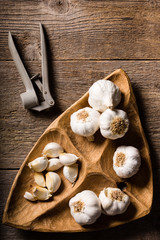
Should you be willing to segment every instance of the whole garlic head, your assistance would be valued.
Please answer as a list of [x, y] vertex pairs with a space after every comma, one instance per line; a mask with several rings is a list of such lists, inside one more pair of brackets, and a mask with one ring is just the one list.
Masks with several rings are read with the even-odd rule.
[[90, 87], [89, 92], [89, 96], [88, 101], [90, 106], [94, 108], [94, 109], [98, 111], [103, 112], [108, 108], [114, 109], [120, 102], [121, 100], [121, 93], [119, 87], [115, 85], [112, 81], [102, 79], [97, 81]]
[[137, 173], [141, 164], [141, 158], [138, 149], [132, 146], [121, 146], [117, 148], [113, 156], [113, 168], [117, 175], [122, 178], [127, 178], [131, 177]]
[[100, 119], [100, 128], [101, 134], [106, 138], [115, 140], [113, 139], [115, 139], [123, 137], [128, 130], [129, 126], [129, 121], [127, 115], [127, 114], [125, 111], [117, 109], [111, 110], [112, 109], [107, 109], [101, 114]]
[[51, 158], [58, 157], [60, 153], [64, 152], [63, 148], [60, 146], [61, 145], [55, 142], [51, 142], [49, 143], [45, 146], [45, 147], [42, 152], [43, 156], [45, 156]]
[[88, 137], [93, 135], [99, 128], [99, 121], [100, 113], [93, 109], [89, 107], [84, 107], [86, 108], [80, 109], [72, 114], [71, 117], [70, 125], [73, 132], [78, 135]]
[[100, 192], [99, 199], [100, 199], [103, 211], [106, 215], [115, 215], [124, 213], [127, 209], [128, 205], [129, 207], [130, 201], [129, 196], [123, 192], [119, 189], [118, 188], [114, 188], [108, 187], [110, 188], [105, 188]]
[[86, 225], [93, 224], [101, 214], [101, 206], [100, 202], [98, 198], [94, 192], [89, 190], [85, 190], [74, 196], [74, 197], [70, 199], [69, 204], [71, 214], [77, 223], [81, 225]]
[[29, 168], [30, 168], [37, 172], [41, 172], [45, 170], [48, 164], [48, 159], [45, 157], [39, 157], [37, 158], [31, 162], [28, 163]]

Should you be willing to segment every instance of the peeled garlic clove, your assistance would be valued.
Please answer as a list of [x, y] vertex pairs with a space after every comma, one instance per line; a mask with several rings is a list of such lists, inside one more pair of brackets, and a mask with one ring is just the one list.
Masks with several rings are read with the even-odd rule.
[[49, 190], [45, 188], [37, 186], [35, 188], [34, 186], [33, 193], [33, 194], [36, 199], [40, 200], [44, 201], [42, 200], [48, 200], [51, 196], [52, 198], [52, 196]]
[[45, 187], [45, 179], [43, 173], [39, 173], [35, 172], [34, 175], [35, 182], [40, 186], [43, 187]]
[[43, 150], [42, 154], [47, 157], [54, 158], [54, 157], [58, 157], [60, 153], [64, 152], [63, 148], [57, 143], [53, 142], [49, 143], [48, 143]]
[[30, 201], [36, 201], [36, 198], [30, 193], [26, 191], [24, 195], [24, 198]]
[[48, 164], [48, 159], [45, 157], [39, 157], [37, 158], [31, 162], [28, 163], [29, 168], [30, 168], [37, 172], [41, 172], [45, 170]]
[[53, 172], [48, 172], [46, 175], [46, 185], [48, 189], [51, 193], [53, 193], [57, 191], [61, 184], [61, 179], [57, 173]]
[[46, 170], [49, 171], [53, 171], [57, 170], [63, 166], [59, 159], [57, 158], [52, 158], [48, 160], [48, 165]]
[[64, 166], [63, 169], [63, 174], [67, 180], [68, 179], [71, 183], [74, 183], [75, 182], [78, 175], [78, 165], [76, 162], [75, 164], [68, 166]]
[[75, 155], [70, 153], [63, 153], [59, 155], [60, 162], [64, 165], [71, 165], [75, 163], [79, 158]]

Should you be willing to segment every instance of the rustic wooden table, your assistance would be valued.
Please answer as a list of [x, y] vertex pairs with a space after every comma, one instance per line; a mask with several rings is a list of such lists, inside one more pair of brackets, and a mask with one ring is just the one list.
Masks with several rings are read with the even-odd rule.
[[[42, 233], [19, 230], [1, 224], [1, 239], [54, 239], [83, 239], [136, 239], [153, 240], [160, 239], [160, 205], [158, 200], [160, 192], [160, 132], [160, 113], [159, 109], [160, 97], [160, 0], [133, 0], [127, 1], [93, 0], [0, 0], [0, 96], [0, 119], [1, 137], [0, 184], [1, 190], [0, 211], [1, 217], [13, 181], [21, 165], [31, 148], [51, 122], [86, 92], [93, 82], [105, 76], [121, 66], [129, 75], [139, 108], [142, 124], [150, 147], [154, 180], [154, 195], [151, 213], [145, 217], [130, 223], [111, 229], [98, 232], [69, 234], [59, 233]], [[42, 113], [24, 110], [19, 95], [25, 90], [12, 58], [8, 49], [8, 31], [12, 32], [16, 45], [28, 71], [31, 76], [41, 71], [41, 62], [39, 25], [40, 21], [45, 26], [49, 53], [49, 70], [52, 94], [56, 104], [53, 109]]]

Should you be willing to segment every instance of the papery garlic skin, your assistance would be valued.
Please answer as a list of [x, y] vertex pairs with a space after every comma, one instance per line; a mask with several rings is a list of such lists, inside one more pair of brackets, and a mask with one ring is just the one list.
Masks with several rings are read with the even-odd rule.
[[58, 157], [60, 153], [64, 152], [64, 150], [61, 145], [55, 142], [51, 142], [49, 143], [48, 143], [45, 147], [42, 152], [43, 156], [45, 156], [51, 158]]
[[107, 109], [101, 114], [100, 119], [100, 131], [103, 137], [114, 140], [120, 138], [124, 136], [128, 130], [129, 126], [129, 120], [125, 111], [118, 109], [110, 110], [112, 109]]
[[32, 193], [31, 195], [31, 193], [26, 191], [24, 195], [24, 198], [30, 201], [36, 201], [36, 199]]
[[68, 181], [72, 183], [74, 183], [76, 181], [78, 174], [78, 165], [76, 162], [75, 164], [68, 166], [64, 166], [63, 169], [63, 174]]
[[71, 165], [75, 163], [76, 163], [76, 161], [80, 158], [75, 155], [70, 153], [63, 153], [59, 155], [59, 159], [61, 164], [66, 165]]
[[42, 187], [45, 187], [45, 179], [43, 173], [41, 173], [35, 172], [34, 175], [34, 179], [37, 184], [38, 185]]
[[112, 81], [102, 79], [97, 81], [90, 87], [89, 92], [89, 96], [88, 101], [90, 106], [94, 108], [94, 109], [98, 111], [103, 112], [108, 108], [114, 109], [120, 102], [121, 100], [121, 93], [119, 87], [115, 85]]
[[33, 196], [38, 200], [44, 201], [50, 199], [48, 198], [52, 197], [52, 195], [48, 189], [38, 186], [37, 186], [33, 188]]
[[99, 199], [100, 199], [103, 211], [106, 215], [110, 215], [114, 216], [115, 215], [124, 213], [127, 209], [130, 203], [130, 199], [128, 195], [123, 192], [119, 189], [118, 188], [114, 188], [108, 187], [110, 188], [105, 188], [101, 191], [99, 195]]
[[94, 192], [89, 190], [84, 190], [76, 195], [72, 198], [70, 199], [69, 204], [71, 214], [77, 223], [81, 225], [86, 225], [93, 224], [98, 218], [101, 214], [101, 206], [100, 201]]
[[89, 107], [85, 107], [85, 108], [80, 109], [72, 114], [71, 116], [70, 123], [71, 128], [74, 133], [79, 135], [81, 136], [88, 137], [93, 135], [99, 128], [99, 121], [100, 113], [97, 111]]
[[55, 171], [61, 168], [63, 165], [58, 158], [52, 158], [48, 160], [48, 165], [46, 169], [46, 171]]
[[46, 175], [46, 185], [48, 189], [50, 192], [51, 193], [52, 193], [56, 192], [59, 188], [61, 184], [61, 179], [59, 175], [57, 173], [53, 172], [48, 172]]
[[37, 172], [41, 172], [45, 170], [48, 164], [48, 159], [45, 157], [39, 157], [37, 158], [31, 162], [28, 163], [29, 168], [30, 168]]
[[140, 167], [141, 163], [141, 159], [140, 154], [138, 149], [132, 146], [121, 146], [117, 148], [113, 156], [113, 168], [117, 175], [122, 178], [127, 178], [131, 177], [137, 173]]

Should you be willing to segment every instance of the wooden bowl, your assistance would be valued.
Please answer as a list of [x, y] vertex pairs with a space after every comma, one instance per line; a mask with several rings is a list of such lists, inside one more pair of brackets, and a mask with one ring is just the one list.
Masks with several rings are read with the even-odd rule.
[[[74, 134], [70, 127], [70, 118], [71, 114], [81, 108], [88, 106], [88, 92], [80, 99], [76, 102], [62, 114], [47, 128], [28, 155], [21, 167], [13, 183], [5, 208], [3, 218], [3, 223], [20, 229], [48, 232], [80, 232], [97, 230], [110, 228], [139, 218], [149, 213], [152, 203], [153, 189], [152, 170], [149, 149], [142, 127], [139, 116], [135, 97], [133, 93], [130, 81], [127, 75], [121, 68], [114, 72], [105, 78], [114, 82], [120, 89], [122, 93], [122, 99], [117, 108], [122, 109], [127, 112], [130, 122], [129, 130], [123, 138], [115, 140], [109, 140], [102, 137], [99, 131], [96, 132], [94, 142], [90, 142], [85, 138]], [[66, 152], [73, 153], [80, 157], [79, 165], [80, 166], [78, 179], [74, 187], [63, 177], [62, 169], [57, 171], [63, 180], [60, 188], [53, 196], [50, 200], [43, 202], [30, 202], [23, 198], [25, 191], [30, 191], [35, 184], [34, 180], [33, 173], [26, 165], [29, 162], [40, 156], [45, 145], [53, 140], [62, 145]], [[84, 227], [77, 224], [71, 215], [68, 203], [70, 199], [77, 193], [87, 189], [94, 191], [98, 196], [103, 187], [118, 187], [123, 189], [130, 197], [131, 203], [127, 210], [124, 214], [113, 216], [107, 216], [103, 214], [95, 223]], [[138, 148], [140, 152], [142, 161], [140, 169], [138, 173], [124, 182], [121, 178], [117, 176], [113, 170], [112, 163], [113, 154], [116, 148], [121, 145], [130, 145]]]

